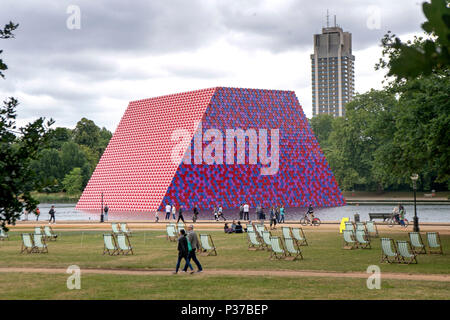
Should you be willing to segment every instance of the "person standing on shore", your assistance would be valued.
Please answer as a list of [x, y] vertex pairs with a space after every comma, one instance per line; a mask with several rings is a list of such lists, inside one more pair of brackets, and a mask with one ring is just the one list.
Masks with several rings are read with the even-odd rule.
[[52, 219], [54, 224], [56, 223], [55, 220], [55, 212], [54, 205], [52, 205], [50, 210], [49, 211], [50, 218], [49, 223], [50, 225], [51, 223]]
[[170, 216], [171, 210], [172, 209], [170, 204], [168, 202], [165, 207], [165, 214], [166, 212], [165, 220], [170, 220]]
[[40, 214], [40, 210], [38, 206], [35, 211], [36, 219], [36, 221], [38, 221]]
[[107, 204], [105, 204], [104, 211], [104, 215], [105, 221], [108, 221], [108, 214], [109, 208]]
[[248, 204], [244, 204], [243, 207], [244, 218], [242, 219], [246, 220], [249, 220], [249, 206]]

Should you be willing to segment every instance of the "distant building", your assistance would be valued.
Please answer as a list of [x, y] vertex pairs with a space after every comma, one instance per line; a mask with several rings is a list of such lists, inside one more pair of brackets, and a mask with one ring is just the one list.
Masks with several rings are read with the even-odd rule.
[[330, 27], [322, 28], [322, 34], [314, 34], [314, 54], [311, 55], [312, 71], [312, 98], [313, 116], [321, 114], [330, 114], [336, 116], [345, 116], [345, 104], [351, 101], [354, 95], [354, 64], [355, 58], [352, 54], [352, 34], [345, 31], [335, 23], [334, 27]]

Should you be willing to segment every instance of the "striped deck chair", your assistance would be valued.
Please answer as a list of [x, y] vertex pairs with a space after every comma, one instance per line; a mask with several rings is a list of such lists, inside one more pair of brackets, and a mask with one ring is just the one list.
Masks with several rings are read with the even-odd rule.
[[370, 236], [377, 237], [379, 236], [378, 231], [376, 225], [376, 223], [372, 221], [366, 221], [366, 225], [367, 231], [369, 235]]
[[271, 235], [270, 231], [264, 231], [266, 230], [262, 231], [262, 234], [263, 246], [268, 249], [269, 251], [272, 244], [271, 239]]
[[111, 223], [111, 226], [113, 234], [116, 235], [120, 233], [120, 231], [119, 227], [117, 223]]
[[299, 246], [295, 240], [291, 238], [285, 238], [284, 241], [287, 254], [285, 257], [286, 260], [297, 260], [299, 256], [301, 260], [303, 257]]
[[[247, 224], [247, 232], [255, 232], [255, 229], [253, 225], [251, 224]], [[255, 235], [256, 237], [256, 234]]]
[[270, 259], [274, 258], [279, 259], [284, 258], [286, 257], [286, 253], [283, 247], [283, 245], [279, 237], [275, 236], [274, 237], [270, 237], [271, 244], [270, 246], [271, 250], [271, 254], [269, 258]]
[[247, 232], [248, 240], [248, 249], [251, 250], [259, 250], [263, 249], [263, 245], [262, 244], [258, 239], [257, 235], [256, 235], [255, 231], [249, 231]]
[[263, 231], [265, 231], [265, 226], [260, 224], [254, 224], [255, 229], [260, 239], [262, 239], [263, 235], [262, 234]]
[[351, 222], [345, 222], [345, 230], [349, 230], [354, 232], [355, 231], [354, 224]]
[[120, 231], [125, 234], [129, 237], [133, 236], [131, 231], [128, 227], [127, 223], [121, 223], [119, 224], [120, 228]]
[[296, 227], [291, 229], [293, 238], [294, 238], [299, 246], [303, 246], [302, 245], [308, 246], [308, 243], [305, 235], [302, 228], [300, 227]]
[[291, 229], [290, 227], [282, 226], [282, 234], [284, 239], [291, 238], [292, 240]]
[[217, 253], [216, 248], [214, 245], [211, 235], [207, 234], [200, 234], [200, 238], [202, 255], [207, 255], [205, 256], [213, 255], [217, 256]]
[[178, 234], [181, 230], [185, 230], [185, 224], [182, 222], [178, 222], [177, 226], [178, 232]]
[[21, 253], [25, 252], [27, 253], [31, 253], [33, 252], [35, 247], [32, 239], [31, 234], [27, 233], [23, 233], [22, 236], [22, 244]]
[[45, 236], [41, 234], [33, 234], [34, 250], [33, 252], [40, 253], [48, 253], [48, 249], [46, 244], [45, 241]]
[[399, 255], [396, 248], [395, 244], [392, 239], [388, 238], [381, 238], [382, 257], [380, 262], [389, 262], [387, 263], [399, 262]]
[[177, 241], [177, 237], [176, 226], [172, 224], [167, 224], [166, 227], [167, 236], [167, 240], [172, 241]]
[[343, 249], [353, 249], [358, 248], [358, 243], [355, 239], [355, 235], [353, 231], [345, 229], [344, 231], [343, 229]]
[[399, 256], [399, 262], [402, 263], [409, 264], [413, 263], [413, 262], [417, 264], [416, 254], [412, 251], [410, 243], [408, 241], [398, 240], [397, 241], [397, 245]]
[[55, 239], [59, 236], [57, 234], [53, 232], [53, 229], [49, 226], [45, 226], [44, 229], [44, 235], [46, 240], [57, 240]]
[[38, 226], [37, 225], [34, 229], [34, 234], [42, 235], [44, 234], [42, 230], [42, 227]]
[[7, 232], [4, 231], [3, 228], [0, 227], [0, 240], [3, 240], [8, 239], [9, 241], [9, 234], [8, 236]]
[[117, 235], [118, 250], [118, 254], [127, 255], [130, 253], [133, 254], [133, 249], [130, 242], [128, 235], [124, 233], [122, 233]]
[[409, 232], [409, 237], [412, 250], [415, 254], [425, 254], [426, 252], [426, 248], [422, 240], [421, 236], [419, 232]]
[[115, 255], [119, 254], [119, 249], [118, 249], [116, 240], [114, 234], [105, 234], [103, 235], [104, 243], [104, 247], [103, 256], [106, 252], [107, 253], [110, 255]]
[[429, 254], [435, 254], [433, 253], [439, 254], [443, 254], [443, 251], [440, 238], [439, 233], [435, 232], [427, 232], [426, 235], [428, 246], [429, 250], [428, 251]]
[[359, 248], [366, 248], [371, 249], [371, 244], [370, 239], [365, 230], [356, 230], [356, 234], [355, 232], [357, 244]]
[[363, 222], [357, 222], [355, 223], [356, 229], [356, 231], [361, 230], [365, 232], [366, 233], [367, 233], [367, 229], [365, 223]]

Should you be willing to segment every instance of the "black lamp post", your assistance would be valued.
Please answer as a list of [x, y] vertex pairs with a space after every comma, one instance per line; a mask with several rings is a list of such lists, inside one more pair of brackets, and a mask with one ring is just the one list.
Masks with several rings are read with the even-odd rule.
[[415, 232], [419, 232], [419, 223], [417, 215], [416, 204], [416, 193], [417, 187], [416, 183], [418, 179], [418, 174], [414, 173], [410, 177], [413, 183], [414, 197], [414, 224], [413, 231]]
[[104, 221], [103, 206], [103, 191], [101, 194], [101, 213], [100, 222], [103, 223]]

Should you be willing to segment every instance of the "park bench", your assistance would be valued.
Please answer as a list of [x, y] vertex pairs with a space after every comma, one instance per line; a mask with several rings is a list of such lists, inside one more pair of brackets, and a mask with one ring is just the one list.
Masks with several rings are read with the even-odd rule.
[[383, 222], [391, 217], [392, 213], [369, 213], [370, 222], [373, 219], [383, 219]]

